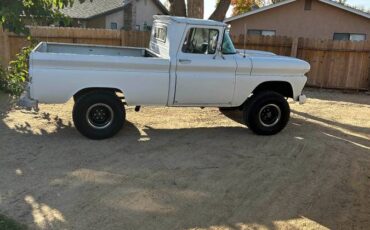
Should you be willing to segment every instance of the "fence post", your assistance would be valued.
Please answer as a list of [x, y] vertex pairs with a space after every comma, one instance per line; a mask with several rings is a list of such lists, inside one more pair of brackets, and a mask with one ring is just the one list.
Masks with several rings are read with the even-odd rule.
[[293, 38], [292, 42], [291, 53], [291, 57], [297, 57], [298, 45], [299, 39], [297, 38]]
[[369, 54], [368, 67], [368, 92], [370, 95], [370, 52], [367, 54]]
[[121, 30], [121, 46], [125, 46], [126, 41], [125, 38], [125, 30]]
[[2, 67], [6, 68], [8, 65], [10, 61], [10, 47], [9, 36], [8, 32], [4, 30], [2, 34], [3, 34], [3, 64], [4, 66]]

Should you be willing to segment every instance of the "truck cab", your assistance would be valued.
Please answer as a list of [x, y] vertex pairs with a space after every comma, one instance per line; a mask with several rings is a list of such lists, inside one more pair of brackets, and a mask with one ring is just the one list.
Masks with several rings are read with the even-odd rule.
[[[175, 106], [209, 106], [216, 105], [220, 107], [233, 105], [233, 101], [235, 81], [235, 74], [237, 67], [236, 56], [236, 51], [232, 43], [228, 33], [227, 27], [224, 23], [215, 21], [194, 19], [163, 16], [156, 16], [153, 27], [150, 49], [159, 55], [170, 58], [171, 66], [170, 74], [172, 75], [171, 90], [168, 103]], [[251, 63], [249, 59], [246, 62], [246, 68], [251, 68]]]

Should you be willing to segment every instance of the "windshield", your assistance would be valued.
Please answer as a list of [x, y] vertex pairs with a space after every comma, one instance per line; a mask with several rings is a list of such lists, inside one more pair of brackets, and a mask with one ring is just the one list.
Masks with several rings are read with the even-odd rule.
[[231, 31], [227, 30], [224, 35], [222, 46], [222, 53], [227, 55], [228, 54], [236, 54], [236, 51], [230, 36], [230, 32]]

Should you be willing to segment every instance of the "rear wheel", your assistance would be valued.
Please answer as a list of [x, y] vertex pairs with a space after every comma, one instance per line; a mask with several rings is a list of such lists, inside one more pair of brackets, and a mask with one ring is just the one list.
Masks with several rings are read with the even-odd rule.
[[252, 96], [245, 105], [243, 117], [246, 125], [255, 133], [261, 135], [273, 135], [279, 132], [284, 129], [288, 122], [290, 117], [290, 108], [288, 103], [286, 99], [280, 94], [275, 92], [269, 91], [264, 91]]
[[119, 98], [113, 92], [105, 91], [93, 91], [77, 98], [73, 110], [73, 119], [75, 126], [80, 133], [87, 137], [91, 139], [104, 139], [109, 138], [113, 136], [118, 133], [123, 126], [125, 119], [125, 109], [123, 104]]

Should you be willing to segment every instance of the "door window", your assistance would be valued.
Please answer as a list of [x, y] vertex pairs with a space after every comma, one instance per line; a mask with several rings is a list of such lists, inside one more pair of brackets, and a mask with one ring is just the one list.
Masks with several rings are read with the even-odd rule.
[[229, 31], [225, 31], [225, 32], [222, 44], [222, 53], [227, 55], [228, 54], [236, 54], [236, 50], [233, 44], [232, 40], [230, 36], [230, 32]]
[[193, 28], [188, 31], [188, 32], [182, 48], [182, 52], [186, 53], [201, 54], [215, 54], [216, 52], [219, 33], [219, 31], [215, 29], [199, 28]]

